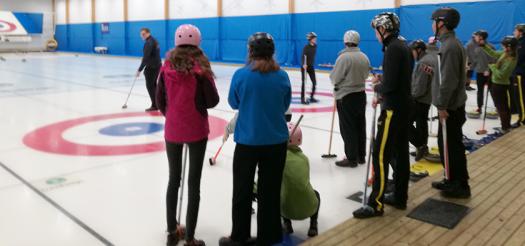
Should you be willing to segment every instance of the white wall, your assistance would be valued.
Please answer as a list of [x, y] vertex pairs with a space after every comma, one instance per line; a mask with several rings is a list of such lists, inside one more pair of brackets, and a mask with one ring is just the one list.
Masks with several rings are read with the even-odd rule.
[[364, 10], [373, 9], [395, 8], [394, 0], [296, 0], [295, 4], [296, 6], [296, 13], [328, 12], [335, 11]]
[[188, 1], [174, 0], [170, 0], [169, 5], [169, 11], [170, 19], [198, 18], [217, 17], [217, 0], [194, 0]]
[[96, 18], [96, 22], [119, 22], [124, 21], [124, 0], [95, 0]]
[[[128, 17], [130, 21], [158, 20], [164, 19], [164, 0], [128, 0]], [[110, 1], [116, 1], [112, 0]]]
[[37, 13], [46, 12], [52, 12], [52, 1], [50, 0], [1, 0], [0, 3], [0, 10], [4, 10], [18, 12], [39, 12]]
[[70, 24], [89, 23], [91, 23], [92, 10], [91, 0], [69, 0], [70, 5], [69, 6], [69, 10], [70, 15], [69, 16]]
[[56, 0], [55, 3], [55, 8], [56, 14], [55, 12], [57, 26], [59, 24], [66, 24], [66, 1], [64, 0]]
[[473, 2], [492, 1], [506, 1], [504, 0], [445, 0], [441, 1], [431, 0], [401, 0], [401, 5], [411, 5], [430, 4], [441, 4], [450, 3], [469, 2]]
[[51, 0], [0, 0], [0, 10], [4, 10], [18, 12], [24, 12], [31, 13], [31, 12], [44, 14], [43, 25], [43, 34], [35, 34], [31, 35], [32, 39], [31, 43], [4, 43], [0, 45], [0, 51], [21, 50], [43, 50], [48, 40], [54, 35], [53, 16], [53, 8]]
[[[236, 16], [259, 15], [285, 14], [288, 13], [288, 0], [223, 0], [223, 16]], [[309, 1], [307, 0], [297, 0], [297, 2], [302, 1]], [[325, 1], [331, 1], [327, 0]]]

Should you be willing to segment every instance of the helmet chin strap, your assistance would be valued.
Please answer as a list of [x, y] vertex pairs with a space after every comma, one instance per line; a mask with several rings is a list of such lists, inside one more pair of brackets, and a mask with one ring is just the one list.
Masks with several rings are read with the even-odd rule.
[[383, 53], [385, 51], [386, 47], [384, 43], [385, 39], [384, 34], [385, 33], [381, 32], [379, 27], [376, 27], [376, 29], [380, 35], [381, 39], [381, 42], [383, 46], [382, 49]]
[[441, 20], [437, 21], [439, 20], [434, 20], [435, 22], [436, 27], [435, 36], [435, 40], [439, 40], [439, 34], [440, 30], [439, 23]]

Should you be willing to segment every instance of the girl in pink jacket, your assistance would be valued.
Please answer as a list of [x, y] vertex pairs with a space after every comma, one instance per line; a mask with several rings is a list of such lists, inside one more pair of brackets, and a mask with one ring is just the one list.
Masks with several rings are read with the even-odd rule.
[[[201, 36], [199, 29], [191, 25], [182, 25], [177, 30], [175, 36], [176, 48], [170, 51], [159, 76], [157, 95], [157, 105], [166, 118], [165, 123], [165, 134], [166, 148], [169, 164], [169, 181], [166, 198], [167, 226], [168, 233], [167, 246], [176, 245], [184, 236], [186, 241], [185, 245], [206, 245], [203, 241], [194, 238], [200, 202], [200, 182], [209, 131], [207, 106], [202, 104], [202, 100], [199, 100], [200, 84], [205, 83], [211, 87], [214, 93], [218, 96], [214, 81], [214, 76], [208, 59], [200, 48]], [[176, 218], [178, 192], [181, 180], [182, 158], [184, 143], [189, 147], [188, 203], [186, 218], [186, 230]]]

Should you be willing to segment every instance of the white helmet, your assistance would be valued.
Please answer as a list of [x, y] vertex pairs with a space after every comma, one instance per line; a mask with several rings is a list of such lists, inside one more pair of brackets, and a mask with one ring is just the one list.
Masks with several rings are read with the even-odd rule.
[[344, 44], [349, 43], [353, 44], [358, 45], [360, 41], [360, 36], [358, 32], [353, 30], [348, 30], [344, 35]]

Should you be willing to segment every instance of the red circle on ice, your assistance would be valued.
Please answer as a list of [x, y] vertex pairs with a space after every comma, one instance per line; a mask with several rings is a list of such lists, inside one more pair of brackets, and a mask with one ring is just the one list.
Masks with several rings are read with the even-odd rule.
[[[333, 105], [329, 106], [317, 107], [307, 108], [292, 108], [292, 112], [297, 113], [321, 113], [332, 112], [334, 109]], [[332, 93], [324, 92], [316, 92], [316, 94], [314, 95], [320, 96], [333, 98], [334, 97]], [[299, 92], [292, 92], [293, 95], [302, 94]]]
[[[166, 150], [164, 141], [141, 144], [127, 145], [100, 145], [78, 144], [65, 139], [62, 134], [69, 129], [84, 124], [99, 121], [121, 118], [127, 118], [149, 116], [161, 116], [160, 112], [131, 112], [129, 113], [122, 113], [102, 115], [84, 117], [76, 119], [63, 121], [37, 129], [27, 134], [23, 139], [24, 144], [33, 149], [45, 152], [58, 154], [78, 156], [103, 156], [126, 155], [156, 152]], [[209, 139], [213, 139], [222, 136], [223, 130], [227, 123], [225, 120], [213, 116], [209, 116], [210, 130]]]
[[1, 20], [0, 21], [0, 32], [11, 32], [17, 29], [16, 25], [10, 22], [5, 21]]

